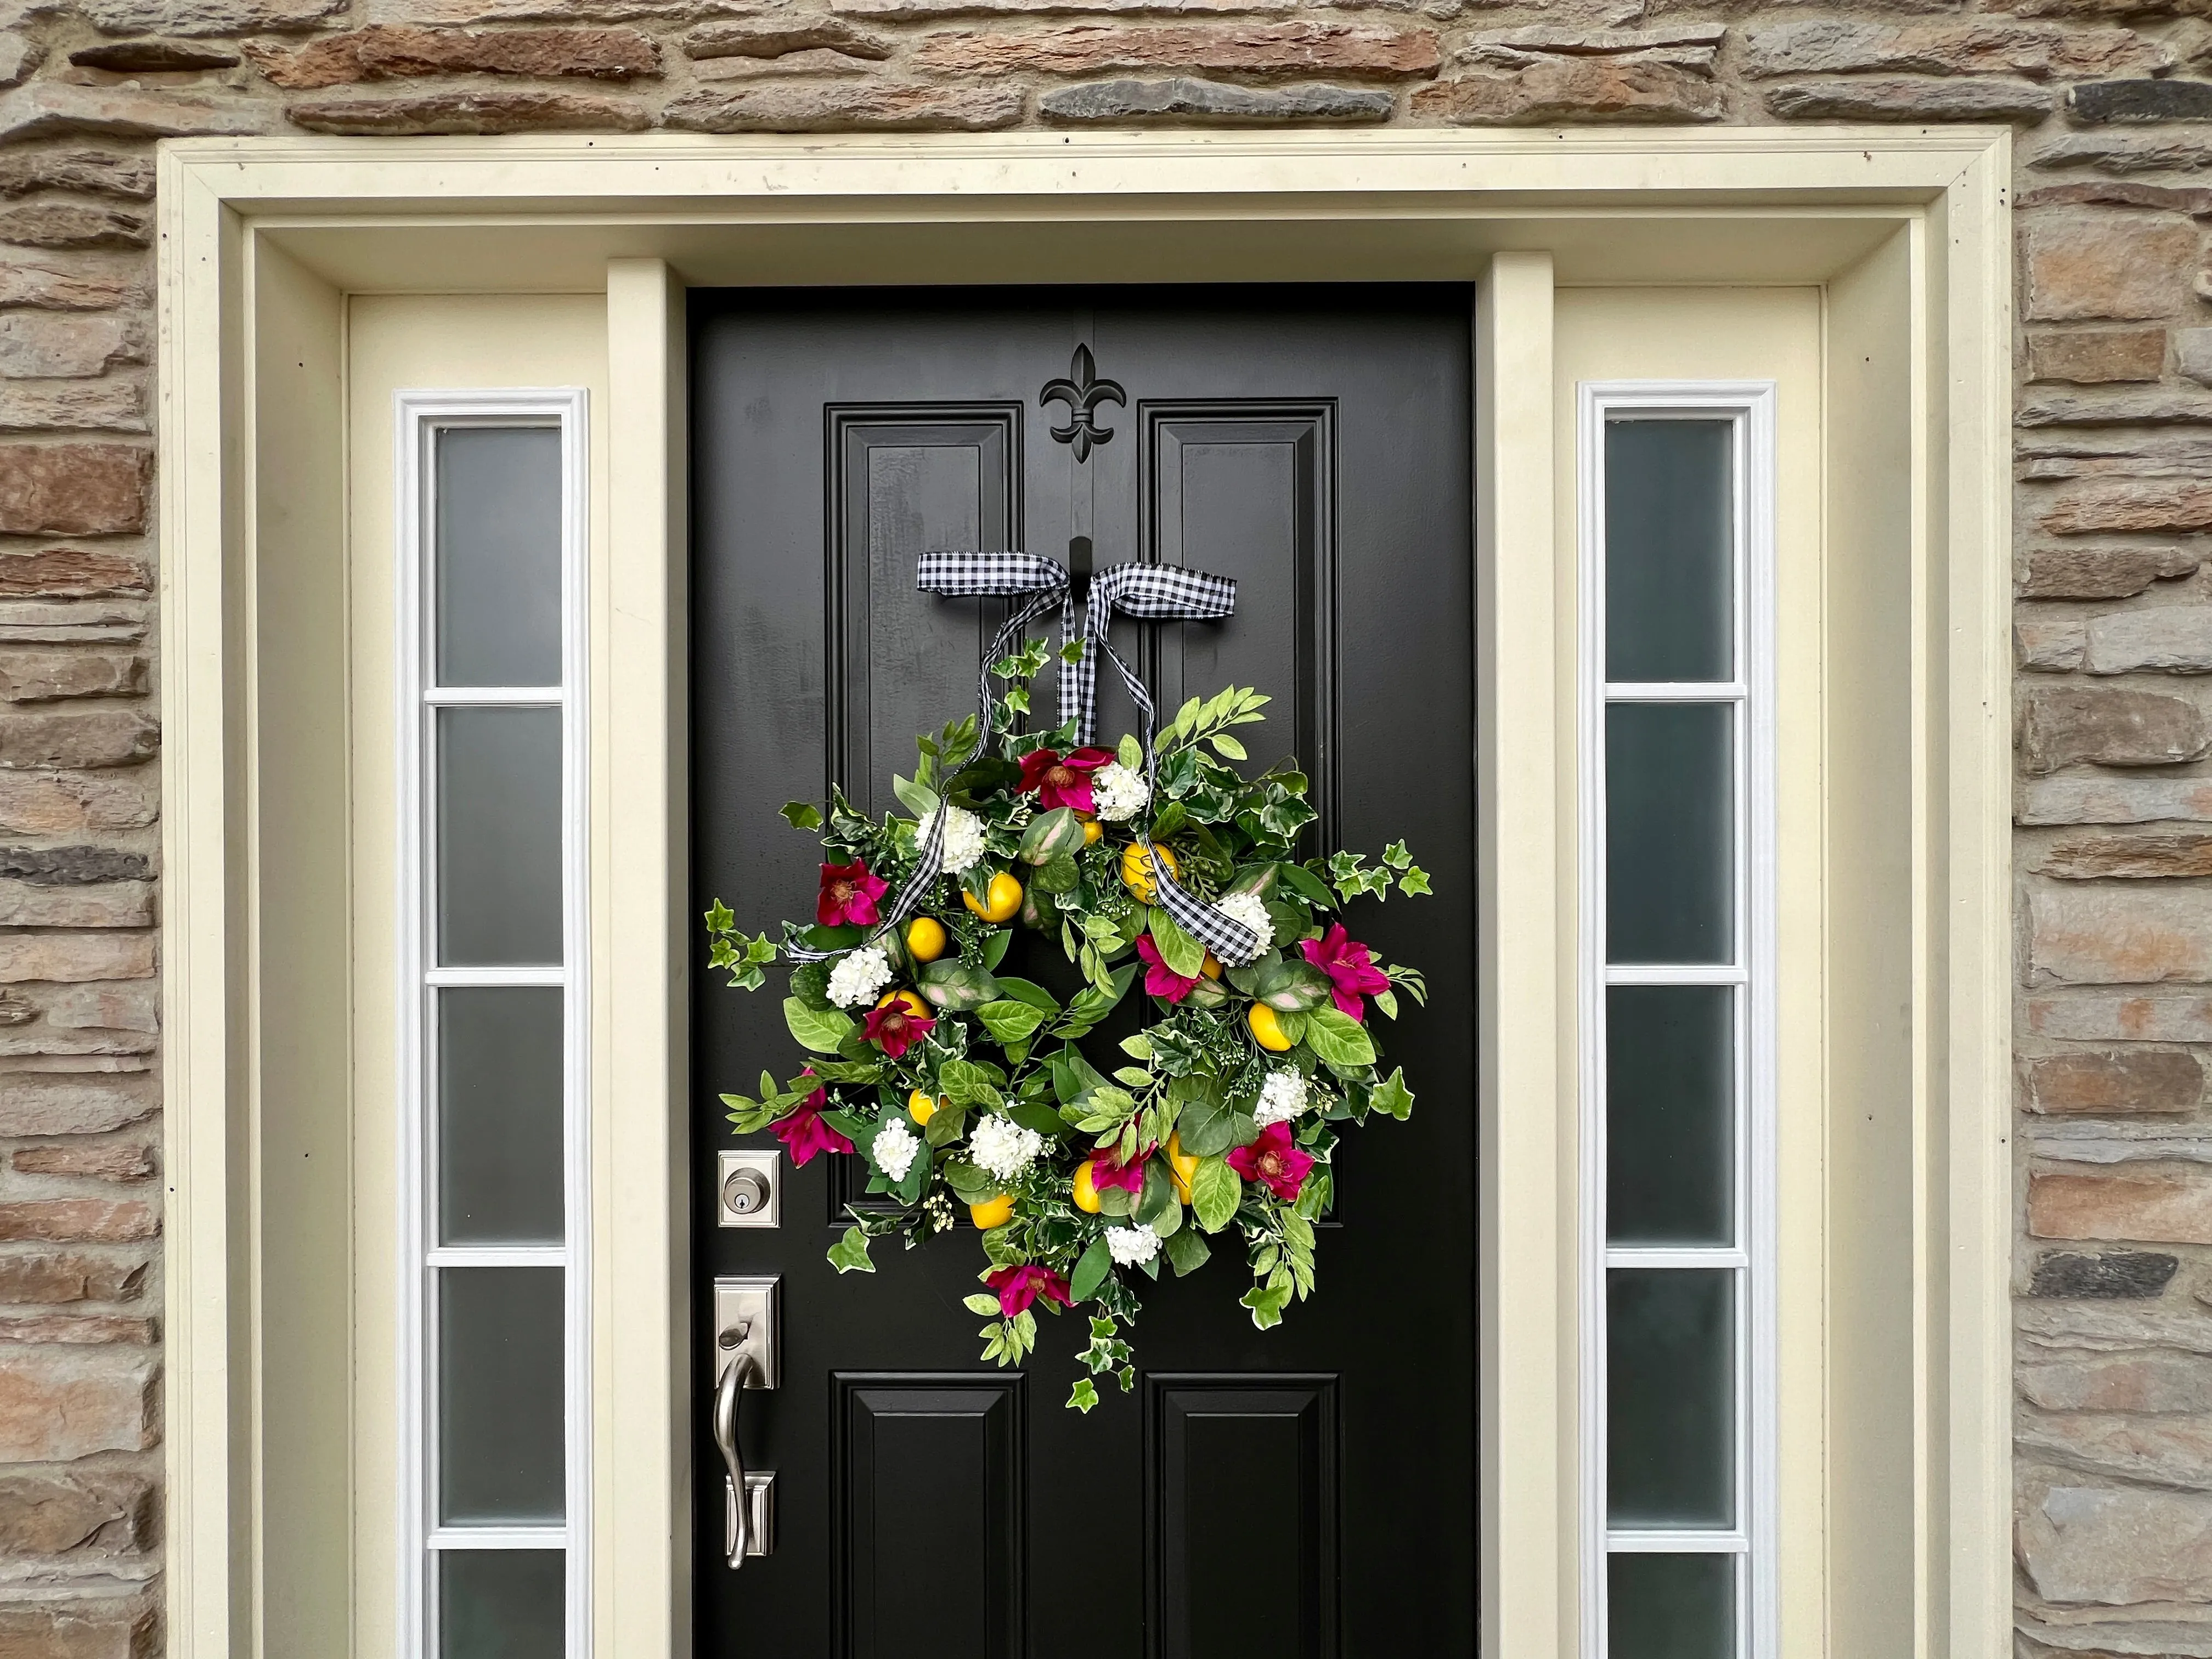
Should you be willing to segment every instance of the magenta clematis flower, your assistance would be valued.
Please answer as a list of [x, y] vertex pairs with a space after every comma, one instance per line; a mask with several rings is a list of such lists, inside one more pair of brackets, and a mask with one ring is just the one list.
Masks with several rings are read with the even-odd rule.
[[888, 890], [888, 884], [869, 872], [864, 860], [848, 865], [821, 865], [821, 887], [817, 900], [817, 921], [825, 927], [843, 925], [873, 927], [880, 921], [878, 903]]
[[1048, 810], [1066, 806], [1088, 814], [1095, 811], [1090, 775], [1115, 759], [1112, 750], [1087, 746], [1073, 751], [1064, 757], [1048, 749], [1036, 750], [1022, 758], [1018, 791], [1037, 793], [1041, 809]]
[[1171, 1004], [1180, 1004], [1200, 982], [1197, 977], [1187, 977], [1177, 973], [1165, 964], [1150, 933], [1138, 936], [1136, 942], [1137, 953], [1147, 965], [1145, 987], [1147, 994], [1162, 999]]
[[1342, 924], [1334, 924], [1322, 939], [1301, 940], [1300, 949], [1309, 963], [1325, 972], [1330, 979], [1335, 1007], [1353, 1019], [1364, 1021], [1365, 1006], [1363, 998], [1388, 989], [1391, 981], [1373, 964], [1369, 946], [1351, 940]]
[[1294, 1146], [1289, 1125], [1279, 1122], [1268, 1125], [1252, 1145], [1231, 1150], [1224, 1161], [1246, 1182], [1261, 1182], [1280, 1200], [1295, 1201], [1315, 1161], [1311, 1155]]
[[889, 1058], [897, 1059], [934, 1027], [933, 1018], [917, 1012], [903, 1000], [912, 994], [902, 993], [900, 996], [867, 1013], [863, 1028], [863, 1038], [878, 1044]]
[[786, 1145], [794, 1167], [802, 1167], [820, 1152], [852, 1152], [855, 1150], [849, 1139], [824, 1121], [820, 1115], [827, 1103], [826, 1088], [818, 1087], [793, 1111], [770, 1126], [770, 1132]]
[[1098, 1152], [1091, 1158], [1093, 1188], [1102, 1191], [1110, 1188], [1134, 1194], [1141, 1191], [1144, 1182], [1146, 1161], [1153, 1149], [1149, 1147], [1125, 1165], [1115, 1163], [1108, 1152]]
[[1031, 1263], [995, 1269], [986, 1276], [985, 1284], [997, 1293], [1002, 1314], [1010, 1319], [1027, 1310], [1039, 1296], [1064, 1308], [1070, 1305], [1070, 1286], [1066, 1278], [1059, 1273]]

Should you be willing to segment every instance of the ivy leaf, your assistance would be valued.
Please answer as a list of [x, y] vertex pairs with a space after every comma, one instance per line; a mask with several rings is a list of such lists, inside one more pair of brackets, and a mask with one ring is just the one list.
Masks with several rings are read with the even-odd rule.
[[1178, 925], [1164, 908], [1152, 908], [1146, 914], [1148, 927], [1164, 963], [1171, 972], [1192, 980], [1200, 976], [1206, 952], [1205, 946]]
[[1263, 1331], [1280, 1324], [1283, 1309], [1291, 1295], [1291, 1287], [1286, 1284], [1279, 1287], [1256, 1285], [1240, 1297], [1240, 1303], [1250, 1310], [1255, 1327]]
[[1399, 878], [1399, 885], [1402, 893], [1408, 895], [1430, 895], [1432, 891], [1428, 873], [1417, 866], [1407, 869]]
[[1095, 1386], [1091, 1377], [1083, 1377], [1075, 1382], [1066, 1407], [1086, 1414], [1099, 1403]]
[[1108, 1277], [1112, 1265], [1109, 1248], [1103, 1236], [1092, 1243], [1079, 1261], [1070, 1279], [1071, 1301], [1079, 1304], [1091, 1298]]
[[787, 1023], [795, 1040], [809, 1051], [828, 1054], [836, 1053], [847, 1036], [858, 1029], [850, 1017], [837, 1010], [815, 1010], [795, 997], [786, 999], [783, 1006]]
[[1243, 1181], [1219, 1157], [1203, 1158], [1190, 1179], [1193, 1208], [1200, 1227], [1207, 1232], [1218, 1232], [1233, 1218], [1243, 1200]]
[[837, 1244], [832, 1246], [827, 1253], [828, 1261], [841, 1274], [850, 1272], [874, 1272], [874, 1265], [869, 1256], [869, 1239], [857, 1225], [848, 1228]]
[[1372, 1041], [1360, 1023], [1333, 1006], [1312, 1008], [1307, 1012], [1304, 1040], [1319, 1058], [1335, 1067], [1353, 1068], [1373, 1064], [1376, 1054]]
[[779, 811], [793, 829], [809, 831], [819, 830], [823, 821], [820, 810], [813, 805], [798, 801], [787, 802]]
[[1186, 1276], [1195, 1271], [1209, 1259], [1211, 1251], [1202, 1235], [1194, 1229], [1183, 1228], [1167, 1237], [1164, 1242], [1164, 1249], [1178, 1277]]

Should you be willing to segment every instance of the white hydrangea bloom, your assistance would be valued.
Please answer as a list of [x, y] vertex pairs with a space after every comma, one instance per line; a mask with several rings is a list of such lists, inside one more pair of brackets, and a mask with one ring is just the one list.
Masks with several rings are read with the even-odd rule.
[[1308, 1085], [1306, 1079], [1296, 1069], [1285, 1067], [1271, 1071], [1263, 1083], [1254, 1114], [1255, 1122], [1262, 1127], [1276, 1122], [1290, 1121], [1306, 1109], [1308, 1103]]
[[903, 1180], [922, 1144], [908, 1128], [902, 1120], [894, 1118], [886, 1121], [877, 1134], [873, 1145], [874, 1161], [888, 1178], [894, 1182]]
[[1108, 1229], [1104, 1235], [1113, 1261], [1118, 1265], [1139, 1265], [1152, 1259], [1158, 1249], [1159, 1238], [1150, 1227], [1129, 1226]]
[[827, 981], [827, 995], [834, 1005], [849, 1009], [872, 1000], [891, 981], [892, 974], [887, 954], [879, 947], [867, 946], [854, 951], [836, 961]]
[[1255, 954], [1266, 951], [1273, 942], [1273, 924], [1262, 899], [1252, 892], [1229, 893], [1215, 901], [1215, 908], [1235, 921], [1252, 929], [1257, 936], [1258, 943]]
[[972, 867], [983, 857], [986, 850], [984, 824], [976, 814], [953, 805], [947, 808], [942, 841], [942, 869], [948, 873], [959, 874]]
[[1096, 817], [1104, 821], [1117, 822], [1130, 819], [1148, 803], [1151, 790], [1142, 774], [1116, 762], [1110, 762], [1091, 775], [1091, 793]]
[[970, 1156], [976, 1165], [1002, 1182], [1012, 1182], [1034, 1160], [1044, 1147], [1043, 1136], [1005, 1117], [989, 1115], [978, 1122], [969, 1134]]

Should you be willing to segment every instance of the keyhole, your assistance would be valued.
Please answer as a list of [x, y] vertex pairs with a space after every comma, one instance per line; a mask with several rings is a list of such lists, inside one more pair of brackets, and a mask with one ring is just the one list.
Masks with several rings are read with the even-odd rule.
[[732, 1172], [726, 1180], [724, 1189], [724, 1205], [732, 1215], [753, 1214], [764, 1207], [769, 1197], [768, 1183], [763, 1174], [755, 1169], [740, 1169]]

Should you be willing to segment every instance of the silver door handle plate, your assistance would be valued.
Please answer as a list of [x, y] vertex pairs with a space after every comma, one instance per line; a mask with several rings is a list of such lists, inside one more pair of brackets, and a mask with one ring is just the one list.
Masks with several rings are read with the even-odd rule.
[[[774, 1540], [775, 1473], [747, 1471], [745, 1480], [750, 1512], [744, 1539], [745, 1558], [766, 1557], [773, 1553]], [[725, 1474], [726, 1511], [725, 1556], [734, 1557], [738, 1543], [738, 1513], [733, 1482]]]
[[780, 1225], [781, 1150], [732, 1149], [720, 1151], [717, 1158], [717, 1225], [725, 1228], [775, 1228]]

